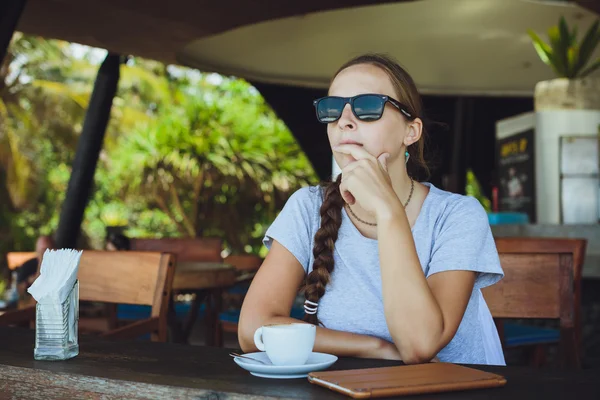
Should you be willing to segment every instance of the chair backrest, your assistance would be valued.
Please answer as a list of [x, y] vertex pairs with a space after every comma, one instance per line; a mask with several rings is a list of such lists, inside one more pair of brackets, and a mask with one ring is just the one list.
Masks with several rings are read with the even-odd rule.
[[512, 254], [519, 253], [560, 254], [567, 253], [571, 253], [573, 257], [574, 276], [576, 280], [580, 280], [582, 272], [587, 244], [587, 240], [579, 238], [552, 238], [530, 237], [526, 238], [520, 237], [495, 238], [496, 245], [499, 253], [508, 253]]
[[581, 272], [587, 240], [583, 239], [514, 238], [497, 238], [496, 243], [505, 277], [498, 283], [482, 290], [487, 303], [494, 318], [552, 318], [560, 319], [562, 327], [573, 327], [578, 317]]
[[230, 255], [224, 258], [224, 263], [227, 264], [232, 265], [236, 270], [240, 271], [253, 272], [257, 271], [262, 264], [263, 259], [258, 256], [254, 255], [245, 254], [243, 255]]
[[167, 252], [175, 255], [178, 262], [186, 262], [190, 261], [205, 262], [223, 262], [221, 252], [223, 247], [222, 240], [218, 238], [175, 238], [147, 239], [133, 238], [131, 241], [131, 250], [136, 251], [152, 251]]
[[7, 259], [8, 268], [11, 270], [17, 269], [19, 267], [25, 262], [33, 258], [36, 258], [37, 256], [36, 252], [10, 252], [6, 255]]
[[152, 306], [151, 316], [166, 318], [174, 273], [173, 255], [167, 253], [151, 252], [117, 251], [83, 251], [78, 272], [80, 300], [113, 303], [148, 305]]

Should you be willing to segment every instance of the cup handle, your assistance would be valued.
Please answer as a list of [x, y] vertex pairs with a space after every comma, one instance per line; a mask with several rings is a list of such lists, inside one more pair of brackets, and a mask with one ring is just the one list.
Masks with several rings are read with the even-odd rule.
[[262, 340], [262, 338], [263, 328], [261, 327], [255, 331], [254, 338], [254, 342], [257, 348], [261, 351], [265, 351], [265, 346]]

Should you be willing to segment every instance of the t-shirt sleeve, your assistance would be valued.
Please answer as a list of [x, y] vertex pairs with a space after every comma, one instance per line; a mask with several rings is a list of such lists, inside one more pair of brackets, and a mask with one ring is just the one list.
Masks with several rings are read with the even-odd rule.
[[318, 221], [319, 206], [317, 200], [319, 195], [317, 192], [318, 188], [312, 187], [305, 187], [295, 192], [288, 200], [282, 210], [268, 229], [263, 240], [263, 244], [270, 250], [274, 239], [294, 255], [307, 273], [311, 258], [313, 243], [313, 239]]
[[427, 277], [440, 272], [454, 270], [466, 270], [478, 272], [475, 283], [475, 289], [480, 289], [498, 282], [503, 277], [503, 273], [486, 212], [478, 201], [471, 197], [463, 197], [453, 205], [449, 207], [442, 220], [438, 231], [435, 236]]

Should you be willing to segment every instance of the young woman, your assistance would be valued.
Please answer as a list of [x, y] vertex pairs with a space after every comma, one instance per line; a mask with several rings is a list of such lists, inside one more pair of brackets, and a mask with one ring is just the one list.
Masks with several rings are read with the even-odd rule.
[[407, 363], [427, 362], [436, 358], [444, 362], [504, 365], [504, 359], [499, 337], [480, 289], [499, 281], [503, 274], [485, 211], [475, 199], [443, 191], [428, 183], [418, 183], [408, 174], [408, 166], [426, 167], [423, 158], [424, 137], [421, 99], [412, 78], [394, 61], [382, 55], [364, 55], [349, 61], [335, 74], [327, 97], [314, 101], [318, 120], [325, 124], [335, 159], [342, 171], [337, 180], [318, 187], [303, 188], [294, 193], [267, 232], [263, 243], [271, 250], [252, 283], [243, 305], [238, 336], [243, 351], [255, 351], [253, 336], [256, 329], [265, 324], [300, 322], [288, 317], [299, 287], [304, 291], [306, 321], [318, 325], [314, 351], [346, 356], [399, 359]]

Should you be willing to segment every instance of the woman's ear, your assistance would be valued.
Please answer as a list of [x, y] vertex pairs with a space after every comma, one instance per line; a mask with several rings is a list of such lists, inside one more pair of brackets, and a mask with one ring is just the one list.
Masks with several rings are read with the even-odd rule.
[[419, 118], [415, 118], [414, 120], [409, 122], [407, 126], [408, 132], [404, 139], [404, 145], [407, 147], [414, 143], [418, 142], [421, 137], [423, 128], [423, 121]]

